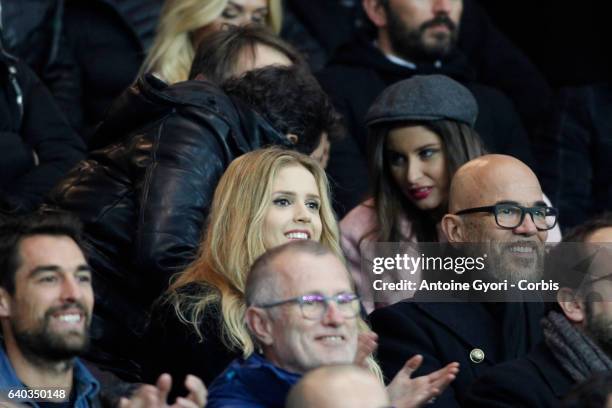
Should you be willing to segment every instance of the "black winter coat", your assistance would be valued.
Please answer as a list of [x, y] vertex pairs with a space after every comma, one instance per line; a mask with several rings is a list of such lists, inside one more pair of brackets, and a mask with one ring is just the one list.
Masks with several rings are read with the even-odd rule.
[[339, 205], [337, 209], [340, 217], [361, 202], [367, 193], [367, 130], [364, 119], [369, 108], [375, 99], [387, 86], [415, 75], [444, 74], [460, 82], [471, 90], [479, 106], [479, 114], [475, 126], [489, 152], [510, 154], [531, 165], [532, 158], [529, 140], [512, 102], [500, 92], [475, 82], [473, 73], [466, 58], [458, 52], [451, 55], [439, 67], [434, 64], [421, 63], [415, 70], [393, 63], [386, 58], [364, 35], [357, 38], [352, 42], [339, 49], [329, 66], [316, 75], [323, 88], [330, 96], [336, 108], [344, 117], [349, 136], [332, 145], [327, 171], [331, 179], [337, 183], [334, 193]]
[[[454, 361], [461, 363], [457, 377], [441, 395], [437, 397], [432, 407], [446, 407], [471, 406], [462, 403], [466, 390], [474, 380], [492, 366], [506, 361], [524, 356], [543, 339], [539, 322], [545, 309], [541, 303], [513, 304], [453, 303], [431, 303], [406, 301], [376, 310], [370, 315], [371, 327], [379, 336], [378, 358], [387, 381], [392, 379], [408, 359], [416, 354], [422, 355], [424, 359], [420, 368], [416, 371], [415, 376], [431, 373]], [[477, 349], [483, 352], [480, 356]]]
[[37, 208], [42, 202], [44, 197], [53, 187], [85, 154], [85, 146], [79, 137], [75, 134], [55, 103], [53, 98], [47, 89], [33, 72], [23, 63], [2, 52], [0, 44], [0, 209], [14, 213], [27, 213]]
[[153, 40], [163, 0], [67, 0], [66, 5], [64, 27], [70, 52], [74, 57], [76, 68], [71, 80], [75, 83], [70, 110], [84, 137], [88, 140], [93, 133], [96, 125], [103, 119], [104, 115], [116, 98], [135, 81], [140, 67]]
[[561, 406], [561, 401], [574, 385], [574, 381], [558, 362], [547, 346], [542, 342], [535, 350], [525, 357], [501, 364], [489, 370], [473, 384], [466, 394], [466, 406], [477, 408], [505, 408], [518, 407], [541, 408], [556, 408]]
[[542, 183], [549, 197], [558, 208], [560, 213], [560, 224], [565, 228], [570, 228], [580, 224], [592, 217], [607, 211], [612, 211], [612, 144], [612, 83], [604, 83], [594, 85], [561, 89], [559, 96], [559, 108], [554, 127], [547, 133], [547, 137], [540, 140], [536, 146], [539, 157], [547, 158], [538, 162], [542, 177]]
[[260, 116], [236, 100], [231, 99], [215, 86], [202, 81], [187, 81], [169, 87], [149, 75], [127, 91], [113, 106], [92, 141], [95, 146], [107, 146], [94, 151], [69, 174], [50, 195], [50, 206], [74, 212], [82, 219], [93, 269], [96, 300], [93, 328], [94, 346], [98, 345], [104, 352], [129, 356], [130, 346], [137, 346], [136, 338], [149, 306], [167, 287], [169, 278], [183, 269], [194, 259], [216, 185], [223, 172], [234, 158], [265, 145], [289, 145], [287, 139], [276, 131]]

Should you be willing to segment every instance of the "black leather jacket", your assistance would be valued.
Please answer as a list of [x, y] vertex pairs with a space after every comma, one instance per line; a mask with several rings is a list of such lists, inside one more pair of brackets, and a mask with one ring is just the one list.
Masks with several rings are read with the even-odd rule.
[[140, 80], [117, 100], [92, 140], [92, 144], [101, 147], [83, 161], [55, 188], [50, 197], [50, 206], [76, 213], [84, 223], [86, 243], [94, 273], [96, 305], [93, 333], [94, 343], [106, 352], [117, 354], [129, 349], [128, 335], [137, 332], [152, 301], [167, 288], [169, 277], [183, 269], [194, 258], [201, 236], [214, 190], [221, 175], [234, 158], [264, 145], [288, 144], [286, 138], [275, 130], [259, 115], [211, 84], [199, 81], [187, 81], [168, 87], [151, 76]]

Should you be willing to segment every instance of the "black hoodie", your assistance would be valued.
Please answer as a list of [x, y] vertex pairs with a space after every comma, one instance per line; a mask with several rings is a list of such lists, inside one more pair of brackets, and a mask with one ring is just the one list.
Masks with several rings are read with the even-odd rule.
[[392, 62], [364, 36], [360, 36], [352, 42], [340, 48], [326, 69], [320, 72], [317, 76], [323, 87], [330, 96], [336, 107], [344, 116], [349, 136], [338, 142], [332, 146], [328, 172], [334, 183], [336, 199], [338, 203], [337, 210], [341, 216], [361, 202], [367, 193], [367, 178], [366, 159], [367, 131], [364, 120], [366, 114], [374, 99], [389, 85], [415, 75], [440, 74], [446, 75], [462, 83], [474, 94], [479, 107], [479, 114], [475, 127], [490, 152], [510, 154], [529, 164], [533, 163], [528, 137], [511, 101], [501, 93], [491, 88], [474, 82], [474, 73], [464, 55], [457, 51], [448, 56], [439, 64], [418, 62], [415, 70]]

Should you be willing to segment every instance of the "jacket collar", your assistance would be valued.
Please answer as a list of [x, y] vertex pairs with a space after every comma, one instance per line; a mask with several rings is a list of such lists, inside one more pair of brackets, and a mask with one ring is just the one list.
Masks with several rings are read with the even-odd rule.
[[338, 48], [332, 57], [329, 66], [340, 65], [372, 69], [385, 76], [401, 78], [406, 78], [416, 74], [420, 75], [439, 74], [446, 75], [460, 82], [470, 82], [475, 80], [476, 75], [467, 58], [460, 50], [456, 49], [446, 57], [438, 61], [410, 61], [416, 67], [412, 68], [392, 62], [374, 43], [372, 38], [362, 31], [355, 36], [347, 43]]
[[264, 406], [283, 406], [287, 395], [293, 385], [297, 383], [302, 376], [289, 372], [276, 366], [259, 354], [255, 353], [245, 361], [242, 377], [249, 392], [263, 402], [265, 401]]
[[[197, 107], [206, 110], [223, 119], [228, 126], [232, 128], [232, 135], [237, 148], [240, 152], [245, 153], [261, 147], [271, 145], [292, 146], [285, 135], [280, 134], [275, 128], [260, 115], [238, 99], [227, 95], [217, 86], [209, 82], [195, 80], [178, 83], [163, 89], [162, 94], [157, 95], [173, 103]], [[148, 92], [154, 92], [150, 88]]]
[[299, 381], [301, 375], [289, 372], [274, 365], [260, 354], [254, 353], [245, 360], [241, 359], [234, 360], [228, 367], [211, 385], [209, 389], [209, 401], [221, 400], [225, 397], [229, 396], [235, 406], [256, 406], [277, 407], [284, 406], [285, 400], [291, 387]]
[[89, 406], [88, 402], [96, 398], [100, 391], [100, 385], [99, 383], [79, 359], [74, 359], [74, 385], [76, 392], [75, 407], [84, 407]]

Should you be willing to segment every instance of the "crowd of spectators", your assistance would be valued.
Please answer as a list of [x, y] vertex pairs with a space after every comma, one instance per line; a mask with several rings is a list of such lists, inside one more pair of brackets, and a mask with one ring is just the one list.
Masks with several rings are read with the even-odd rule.
[[[565, 84], [546, 76], [497, 24], [500, 16], [479, 0], [0, 0], [0, 406], [71, 407], [455, 407], [612, 407], [612, 288], [607, 270], [612, 261], [612, 86], [603, 79]], [[453, 301], [433, 301], [415, 290], [377, 293], [367, 266], [383, 243], [447, 245], [451, 248], [486, 248], [494, 264], [477, 277], [513, 285], [522, 280], [559, 282], [553, 298], [471, 299], [452, 294]], [[415, 267], [415, 280], [425, 281], [435, 274]], [[575, 253], [566, 243], [582, 244]]]

